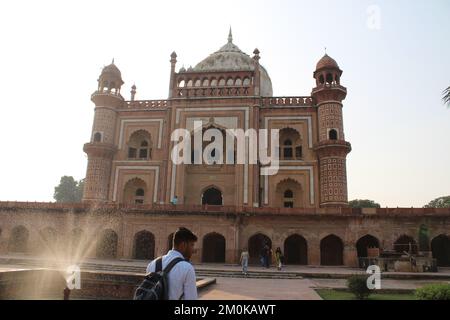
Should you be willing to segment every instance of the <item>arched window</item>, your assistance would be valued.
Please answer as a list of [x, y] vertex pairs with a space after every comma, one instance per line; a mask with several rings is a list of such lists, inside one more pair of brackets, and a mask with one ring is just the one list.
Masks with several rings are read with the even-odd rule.
[[94, 135], [94, 142], [101, 142], [101, 139], [102, 137], [100, 132], [96, 132]]
[[239, 78], [237, 78], [235, 82], [235, 86], [242, 86], [242, 80]]
[[139, 178], [133, 178], [126, 183], [124, 187], [123, 195], [123, 199], [122, 203], [133, 204], [142, 204], [146, 203], [145, 198], [147, 187], [146, 183], [141, 179]]
[[187, 87], [192, 87], [193, 85], [193, 81], [191, 80], [190, 79], [187, 83]]
[[142, 159], [147, 159], [148, 157], [148, 153], [149, 149], [148, 146], [148, 142], [144, 140], [145, 141], [142, 141], [140, 146], [139, 153], [139, 158]]
[[135, 132], [131, 135], [130, 140], [128, 143], [128, 158], [131, 159], [147, 160], [147, 159], [151, 158], [151, 139], [150, 134], [144, 130], [140, 130]]
[[319, 77], [319, 82], [320, 84], [324, 84], [324, 77], [325, 76], [321, 75]]
[[202, 196], [202, 204], [215, 205], [221, 205], [223, 204], [222, 193], [221, 191], [217, 189], [212, 187], [213, 188], [210, 188], [205, 191], [204, 192]]
[[145, 195], [144, 189], [140, 188], [138, 188], [135, 193], [135, 204], [143, 204], [144, 202], [144, 193]]
[[287, 160], [294, 159], [302, 159], [303, 156], [302, 151], [302, 142], [301, 137], [298, 131], [292, 128], [284, 128], [280, 130], [280, 155], [281, 159]]
[[200, 87], [201, 85], [201, 80], [199, 79], [198, 78], [195, 82], [195, 87]]
[[217, 79], [213, 78], [211, 81], [211, 86], [217, 86]]
[[202, 86], [206, 87], [209, 86], [209, 80], [205, 78], [203, 81]]
[[329, 74], [326, 74], [326, 80], [327, 84], [331, 84], [333, 81], [333, 75], [331, 73], [327, 73]]
[[178, 87], [184, 87], [185, 86], [185, 82], [186, 81], [182, 80], [178, 83]]
[[219, 81], [218, 85], [221, 86], [225, 86], [225, 79], [223, 78], [222, 77]]
[[293, 157], [292, 142], [292, 141], [288, 139], [284, 141], [283, 156], [285, 159], [289, 159]]
[[292, 190], [289, 189], [284, 192], [284, 207], [287, 208], [292, 208], [294, 207], [294, 203], [293, 201], [294, 195], [292, 191]]
[[234, 80], [232, 78], [228, 78], [227, 81], [227, 86], [233, 86], [234, 84]]
[[247, 76], [246, 78], [244, 78], [243, 82], [243, 86], [249, 86], [250, 84], [250, 80]]
[[335, 129], [331, 129], [329, 132], [329, 140], [337, 140], [338, 138], [338, 134], [336, 130]]

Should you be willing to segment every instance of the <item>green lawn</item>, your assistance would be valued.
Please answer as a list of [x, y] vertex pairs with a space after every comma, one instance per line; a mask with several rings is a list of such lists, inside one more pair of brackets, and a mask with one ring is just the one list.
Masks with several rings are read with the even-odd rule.
[[[319, 289], [315, 291], [320, 295], [322, 299], [327, 300], [354, 300], [356, 299], [353, 294], [349, 292], [329, 289]], [[369, 296], [368, 300], [417, 300], [413, 293], [374, 293]]]

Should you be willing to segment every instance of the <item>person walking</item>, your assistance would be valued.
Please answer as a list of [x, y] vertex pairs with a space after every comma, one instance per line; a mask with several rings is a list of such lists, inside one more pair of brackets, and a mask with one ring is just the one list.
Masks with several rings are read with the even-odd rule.
[[241, 254], [240, 261], [242, 267], [242, 271], [244, 275], [248, 275], [248, 269], [249, 253], [247, 250], [247, 248], [244, 248]]
[[276, 258], [276, 261], [277, 267], [279, 271], [282, 269], [282, 265], [283, 261], [284, 258], [280, 247], [277, 247], [275, 254]]
[[169, 265], [171, 261], [178, 258], [181, 262], [176, 263], [167, 275], [168, 289], [168, 293], [167, 295], [169, 300], [196, 300], [198, 296], [196, 284], [196, 277], [194, 268], [189, 261], [194, 251], [195, 242], [197, 241], [197, 237], [191, 231], [186, 228], [180, 228], [174, 233], [172, 248], [167, 254], [150, 262], [147, 268], [147, 273], [155, 272], [158, 262], [163, 270]]

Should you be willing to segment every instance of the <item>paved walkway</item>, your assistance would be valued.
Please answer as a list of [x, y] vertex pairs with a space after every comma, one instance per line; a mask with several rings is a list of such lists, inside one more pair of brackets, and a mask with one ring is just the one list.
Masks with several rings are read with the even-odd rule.
[[312, 287], [316, 285], [308, 279], [295, 280], [281, 279], [253, 279], [221, 278], [216, 278], [216, 284], [210, 286], [200, 292], [199, 297], [200, 300], [322, 300]]

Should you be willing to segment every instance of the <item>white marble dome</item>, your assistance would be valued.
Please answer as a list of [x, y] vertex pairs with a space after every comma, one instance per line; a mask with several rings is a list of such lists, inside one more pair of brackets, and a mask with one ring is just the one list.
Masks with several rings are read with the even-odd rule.
[[[213, 72], [232, 71], [255, 71], [255, 62], [250, 56], [239, 49], [232, 41], [231, 30], [228, 39], [228, 43], [221, 47], [220, 50], [216, 51], [200, 62], [192, 70], [199, 73], [203, 71], [208, 72], [215, 71]], [[260, 96], [273, 96], [272, 83], [267, 71], [264, 67], [260, 65], [260, 79], [261, 81]]]

